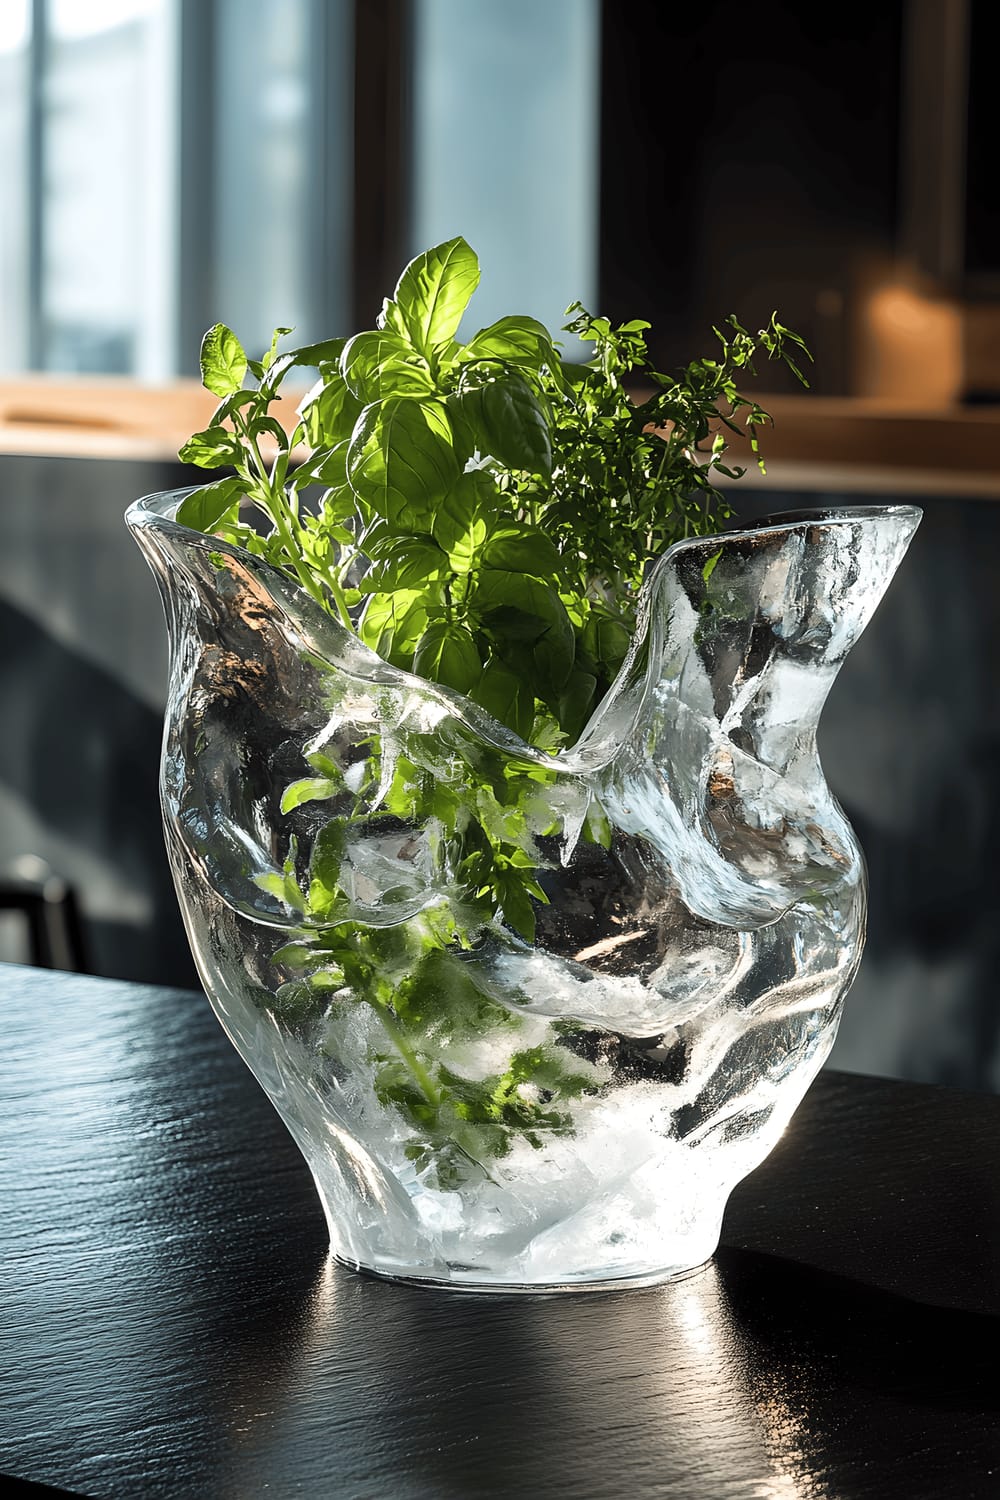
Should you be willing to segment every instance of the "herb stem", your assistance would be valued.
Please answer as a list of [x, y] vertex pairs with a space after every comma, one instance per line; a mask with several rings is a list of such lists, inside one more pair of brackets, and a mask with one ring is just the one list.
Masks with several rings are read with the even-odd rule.
[[372, 1006], [384, 1030], [412, 1075], [430, 1105], [436, 1110], [440, 1107], [441, 1098], [427, 1070], [402, 1034], [389, 1007], [373, 993], [370, 997]]

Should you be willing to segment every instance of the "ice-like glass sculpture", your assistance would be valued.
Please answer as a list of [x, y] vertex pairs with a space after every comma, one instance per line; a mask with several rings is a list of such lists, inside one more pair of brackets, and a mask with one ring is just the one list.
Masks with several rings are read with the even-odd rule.
[[[651, 569], [634, 643], [617, 681], [575, 747], [552, 757], [528, 746], [468, 699], [387, 665], [258, 557], [175, 523], [179, 494], [137, 501], [127, 519], [159, 582], [168, 618], [172, 665], [161, 793], [171, 865], [199, 972], [221, 1022], [274, 1103], [313, 1171], [337, 1256], [357, 1268], [440, 1285], [504, 1290], [640, 1284], [684, 1273], [712, 1256], [729, 1192], [770, 1152], [833, 1042], [842, 1000], [860, 961], [865, 929], [865, 867], [851, 829], [823, 779], [814, 740], [821, 708], [838, 669], [881, 598], [921, 516], [904, 506], [806, 512], [675, 546]], [[499, 913], [483, 906], [483, 852], [508, 878]]]

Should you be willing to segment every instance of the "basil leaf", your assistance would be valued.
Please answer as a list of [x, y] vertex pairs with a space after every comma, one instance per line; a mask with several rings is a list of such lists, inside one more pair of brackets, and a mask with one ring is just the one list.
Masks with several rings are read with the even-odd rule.
[[178, 509], [176, 516], [177, 523], [193, 530], [209, 533], [225, 518], [235, 519], [235, 513], [240, 497], [247, 491], [247, 485], [242, 479], [232, 476], [220, 480], [196, 490], [187, 496]]
[[430, 624], [420, 637], [414, 655], [413, 670], [416, 674], [466, 693], [481, 678], [482, 668], [478, 652], [471, 634], [465, 627], [445, 621], [439, 621]]
[[437, 506], [459, 476], [459, 466], [452, 444], [451, 428], [443, 404], [394, 397], [366, 408], [358, 419], [348, 452], [347, 475], [355, 494], [399, 530], [429, 532]]
[[247, 357], [236, 335], [225, 324], [217, 323], [205, 335], [201, 346], [200, 363], [202, 382], [206, 389], [221, 397], [226, 397], [240, 389], [247, 372], [248, 364]]
[[291, 366], [306, 368], [318, 368], [322, 365], [336, 365], [339, 361], [346, 342], [345, 338], [332, 338], [289, 351], [283, 356], [289, 360]]
[[358, 586], [361, 594], [397, 591], [401, 589], [413, 589], [427, 583], [439, 580], [447, 570], [447, 557], [429, 538], [398, 538], [385, 562], [368, 574]]
[[555, 589], [528, 575], [505, 570], [484, 568], [479, 574], [473, 598], [474, 608], [480, 613], [484, 626], [496, 640], [498, 652], [508, 666], [523, 672], [528, 657], [532, 660], [538, 695], [553, 704], [568, 681], [575, 660], [575, 634], [564, 605]]
[[492, 529], [493, 519], [499, 507], [500, 499], [495, 483], [487, 471], [477, 470], [462, 474], [444, 497], [434, 515], [432, 530], [435, 541], [447, 552], [452, 569], [457, 573], [468, 574]]
[[351, 392], [361, 403], [367, 404], [389, 396], [426, 396], [432, 394], [435, 388], [429, 369], [425, 361], [415, 355], [409, 343], [396, 333], [384, 331], [370, 331], [358, 334], [346, 344], [340, 363], [341, 373]]
[[[349, 444], [346, 439], [330, 447], [326, 448], [306, 459], [291, 472], [290, 481], [296, 488], [315, 483], [338, 489], [347, 487], [346, 460]], [[343, 505], [337, 519], [346, 519], [353, 511], [353, 503]]]
[[241, 389], [224, 398], [213, 413], [209, 427], [216, 427], [221, 425], [227, 420], [232, 420], [235, 414], [245, 406], [255, 403], [258, 399], [256, 391]]
[[468, 690], [469, 696], [498, 720], [525, 740], [529, 738], [534, 720], [534, 697], [523, 680], [495, 657], [485, 667], [478, 682]]
[[362, 404], [351, 391], [339, 370], [333, 369], [312, 387], [300, 403], [299, 413], [303, 420], [310, 445], [315, 448], [329, 447], [350, 438], [362, 409]]
[[549, 536], [536, 528], [505, 520], [487, 539], [482, 552], [482, 564], [487, 567], [527, 573], [540, 577], [558, 575], [561, 567], [561, 557]]
[[[278, 326], [273, 332], [271, 343], [261, 362], [265, 371], [270, 370], [274, 364], [277, 357], [277, 347], [282, 337], [289, 335], [293, 331], [291, 327]], [[290, 359], [287, 353], [283, 358]]]
[[179, 451], [178, 456], [182, 462], [205, 468], [215, 468], [227, 464], [236, 464], [243, 458], [243, 450], [239, 440], [233, 432], [223, 426], [212, 426], [194, 434]]
[[575, 742], [588, 722], [593, 708], [597, 682], [596, 676], [574, 666], [558, 698], [557, 706], [560, 725], [568, 735], [570, 743]]
[[550, 336], [543, 324], [530, 317], [510, 316], [501, 319], [476, 333], [460, 352], [458, 359], [462, 363], [483, 359], [501, 360], [508, 363], [522, 363], [535, 367], [541, 363], [558, 363], [558, 357]]
[[445, 343], [454, 337], [466, 307], [479, 282], [479, 259], [463, 237], [457, 237], [430, 249], [410, 262], [401, 275], [394, 294], [394, 304], [386, 307], [384, 315], [394, 328], [400, 320], [417, 350], [429, 355], [436, 345]]
[[625, 622], [618, 617], [597, 606], [592, 606], [581, 632], [581, 645], [590, 657], [611, 680], [616, 676], [631, 644], [631, 634]]
[[342, 789], [342, 781], [325, 777], [299, 779], [287, 786], [281, 798], [280, 811], [284, 814], [305, 803], [317, 800], [324, 800], [333, 796]]
[[515, 870], [503, 870], [498, 867], [494, 873], [495, 890], [500, 902], [504, 921], [529, 942], [534, 940], [536, 925], [535, 913], [522, 876]]
[[384, 659], [397, 666], [408, 669], [411, 663], [414, 649], [428, 622], [426, 606], [420, 590], [401, 590], [387, 595], [371, 595], [359, 622], [358, 632], [363, 642]]
[[544, 412], [528, 382], [516, 372], [508, 372], [479, 387], [450, 397], [472, 428], [480, 452], [496, 458], [503, 466], [549, 477], [552, 469], [552, 449], [550, 432]]
[[[330, 919], [347, 905], [346, 897], [340, 884], [340, 879], [346, 845], [346, 819], [334, 818], [321, 829], [314, 843], [309, 867], [308, 906], [311, 916]], [[337, 974], [336, 979], [342, 980], [342, 974]]]

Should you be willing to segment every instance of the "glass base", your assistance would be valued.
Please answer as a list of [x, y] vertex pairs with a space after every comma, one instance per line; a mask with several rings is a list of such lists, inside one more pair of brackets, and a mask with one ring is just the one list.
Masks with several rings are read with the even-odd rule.
[[417, 1269], [389, 1269], [368, 1265], [348, 1257], [334, 1254], [332, 1259], [349, 1270], [390, 1282], [427, 1289], [480, 1294], [507, 1295], [546, 1295], [612, 1292], [629, 1290], [686, 1279], [703, 1271], [710, 1263], [711, 1257], [689, 1267], [662, 1267], [623, 1276], [597, 1275], [591, 1278], [558, 1282], [521, 1283], [487, 1279], [473, 1268], [455, 1268], [446, 1277], [432, 1275]]

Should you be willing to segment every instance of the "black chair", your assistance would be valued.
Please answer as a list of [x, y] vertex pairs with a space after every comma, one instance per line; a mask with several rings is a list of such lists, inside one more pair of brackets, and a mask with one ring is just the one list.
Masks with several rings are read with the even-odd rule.
[[20, 860], [0, 878], [0, 911], [16, 911], [24, 917], [27, 933], [28, 962], [33, 966], [83, 973], [91, 972], [86, 960], [86, 949], [77, 897], [73, 887], [41, 860], [31, 856]]

